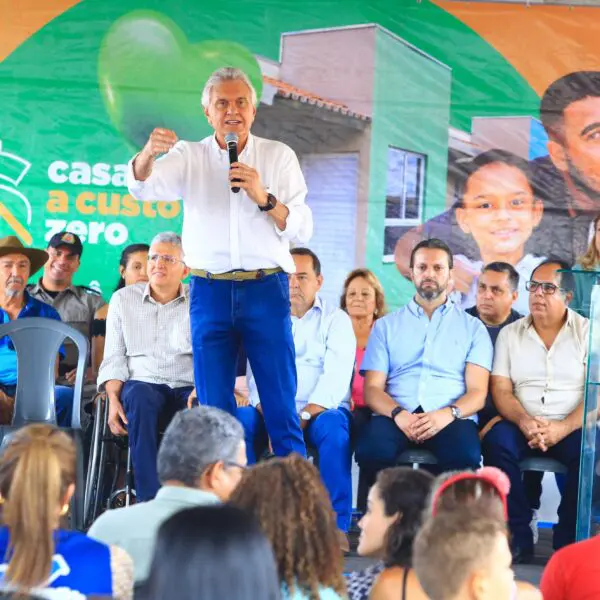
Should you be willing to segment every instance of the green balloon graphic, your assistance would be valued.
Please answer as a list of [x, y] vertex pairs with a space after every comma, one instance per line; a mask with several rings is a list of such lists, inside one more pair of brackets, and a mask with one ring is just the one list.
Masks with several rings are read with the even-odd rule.
[[220, 67], [231, 66], [243, 69], [255, 86], [259, 99], [262, 89], [262, 75], [256, 58], [242, 45], [226, 40], [206, 41], [191, 45], [178, 25], [162, 14], [154, 11], [134, 11], [120, 18], [110, 27], [101, 44], [98, 66], [100, 88], [105, 106], [113, 124], [129, 143], [138, 148], [144, 145], [151, 131], [157, 126], [174, 130], [181, 139], [196, 140], [209, 134], [211, 129], [206, 121], [201, 104], [201, 92], [210, 74]]

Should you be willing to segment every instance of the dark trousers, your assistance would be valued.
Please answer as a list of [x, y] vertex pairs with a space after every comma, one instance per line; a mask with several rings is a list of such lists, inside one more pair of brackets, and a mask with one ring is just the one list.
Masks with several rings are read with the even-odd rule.
[[434, 436], [421, 444], [413, 444], [389, 417], [374, 414], [363, 430], [357, 442], [355, 454], [356, 460], [360, 467], [366, 469], [371, 475], [371, 483], [374, 476], [379, 470], [396, 465], [399, 455], [404, 451], [411, 448], [428, 450], [436, 456], [438, 463], [434, 468], [426, 467], [438, 473], [454, 470], [477, 469], [480, 463], [481, 453], [477, 426], [471, 419], [455, 420]]
[[236, 407], [234, 392], [238, 352], [241, 343], [248, 358], [256, 383], [274, 452], [279, 457], [295, 452], [306, 457], [306, 450], [295, 405], [296, 388], [297, 384], [294, 346], [291, 325], [288, 276], [282, 272], [257, 279], [239, 282], [192, 277], [190, 288], [190, 311], [196, 387], [199, 403], [217, 407], [235, 415]]
[[579, 465], [581, 450], [581, 430], [575, 431], [544, 453], [538, 450], [530, 449], [525, 437], [516, 425], [507, 421], [500, 421], [485, 435], [482, 444], [485, 465], [497, 467], [507, 474], [511, 482], [511, 489], [508, 499], [509, 523], [515, 546], [527, 551], [532, 549], [533, 541], [530, 523], [532, 516], [531, 495], [523, 481], [519, 463], [526, 458], [532, 456], [544, 456], [555, 459], [565, 465], [568, 470], [564, 483], [561, 502], [558, 511], [559, 522], [554, 528], [554, 548], [558, 549], [575, 541], [579, 476]]
[[[337, 516], [337, 525], [340, 530], [348, 532], [352, 515], [351, 440], [352, 417], [350, 412], [344, 408], [325, 411], [312, 420], [304, 432], [306, 443], [317, 450], [319, 458], [319, 468], [322, 480], [329, 493], [332, 504]], [[237, 408], [237, 416], [244, 427], [248, 459], [249, 464], [254, 464], [266, 450], [268, 442], [267, 428], [261, 415], [254, 407]]]
[[153, 499], [160, 486], [157, 471], [157, 459], [159, 435], [159, 425], [165, 428], [176, 412], [187, 407], [187, 400], [193, 388], [189, 386], [177, 388], [171, 388], [166, 385], [148, 383], [135, 380], [125, 382], [121, 394], [121, 399], [128, 422], [127, 426], [131, 455], [134, 471], [136, 495], [137, 501], [145, 501]]

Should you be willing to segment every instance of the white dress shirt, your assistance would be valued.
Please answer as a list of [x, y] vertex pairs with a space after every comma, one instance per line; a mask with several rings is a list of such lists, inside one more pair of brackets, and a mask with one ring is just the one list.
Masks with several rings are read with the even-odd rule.
[[102, 389], [107, 380], [117, 380], [125, 382], [131, 379], [156, 384], [165, 384], [172, 388], [194, 386], [191, 334], [189, 311], [188, 288], [182, 285], [179, 296], [167, 304], [161, 304], [151, 297], [149, 283], [138, 283], [124, 288], [114, 293], [110, 301], [106, 324], [106, 336], [104, 356], [97, 380], [98, 388]]
[[[335, 306], [331, 306], [317, 295], [313, 306], [302, 318], [292, 317], [292, 329], [296, 354], [297, 382], [296, 406], [298, 413], [308, 404], [315, 404], [327, 409], [334, 409], [341, 407], [350, 408], [350, 388], [356, 353], [356, 340], [350, 317], [342, 310]], [[251, 406], [257, 406], [260, 402], [257, 386], [248, 364], [248, 386]]]
[[589, 321], [568, 308], [567, 319], [552, 345], [549, 351], [533, 326], [531, 315], [506, 326], [500, 332], [496, 342], [493, 370], [492, 375], [508, 378], [512, 381], [514, 394], [529, 415], [559, 420], [565, 419], [583, 401], [588, 350]]
[[155, 162], [150, 176], [144, 183], [134, 178], [132, 160], [129, 164], [127, 179], [130, 195], [141, 201], [174, 201], [183, 198], [184, 210], [182, 241], [187, 265], [194, 269], [203, 269], [216, 274], [237, 270], [253, 270], [280, 267], [287, 272], [295, 272], [295, 266], [289, 251], [290, 243], [306, 244], [312, 235], [312, 214], [305, 202], [307, 188], [296, 156], [293, 150], [283, 143], [250, 135], [238, 161], [258, 170], [263, 187], [289, 208], [285, 231], [279, 230], [267, 212], [263, 212], [244, 192], [234, 193], [230, 190], [228, 152], [220, 148], [213, 135], [198, 142], [179, 141], [169, 152]]

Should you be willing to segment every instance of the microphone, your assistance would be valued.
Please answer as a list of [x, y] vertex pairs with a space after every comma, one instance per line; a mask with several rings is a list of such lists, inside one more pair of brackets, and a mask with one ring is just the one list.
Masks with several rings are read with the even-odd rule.
[[[229, 159], [230, 165], [238, 161], [238, 135], [234, 133], [230, 132], [225, 135], [225, 141], [229, 155]], [[241, 187], [232, 187], [231, 191], [235, 193], [239, 193]], [[239, 182], [239, 179], [233, 179], [232, 182]]]

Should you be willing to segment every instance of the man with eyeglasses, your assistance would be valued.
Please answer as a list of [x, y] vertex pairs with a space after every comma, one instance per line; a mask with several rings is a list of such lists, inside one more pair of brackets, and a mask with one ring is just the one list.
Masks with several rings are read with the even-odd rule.
[[528, 562], [533, 554], [533, 534], [530, 527], [532, 509], [519, 467], [520, 461], [531, 456], [547, 456], [563, 463], [568, 471], [558, 512], [559, 521], [554, 530], [554, 548], [558, 549], [575, 541], [581, 436], [586, 365], [588, 356], [589, 321], [567, 307], [573, 293], [573, 276], [567, 272], [559, 272], [569, 266], [559, 261], [547, 260], [534, 270], [526, 287], [529, 293], [530, 315], [507, 326], [500, 332], [496, 344], [491, 386], [494, 403], [503, 419], [492, 427], [482, 441], [484, 464], [502, 469], [512, 481], [509, 499], [509, 523], [513, 538], [513, 556], [516, 562]]
[[94, 522], [88, 533], [91, 537], [123, 549], [134, 559], [134, 580], [138, 585], [146, 580], [149, 573], [157, 533], [163, 522], [176, 512], [190, 507], [212, 505], [227, 501], [239, 482], [247, 465], [246, 451], [243, 428], [235, 418], [219, 409], [203, 406], [179, 412], [167, 427], [158, 452], [158, 474], [162, 486], [153, 500], [114, 510], [107, 511]]
[[182, 283], [189, 271], [185, 264], [181, 241], [176, 233], [166, 232], [157, 235], [151, 243], [147, 269], [148, 283], [133, 284], [115, 292], [110, 301], [106, 325], [106, 337], [104, 357], [98, 374], [98, 390], [106, 392], [109, 404], [108, 424], [113, 435], [128, 435], [135, 476], [136, 497], [138, 501], [150, 500], [156, 495], [159, 485], [156, 465], [159, 425], [165, 426], [177, 411], [184, 409], [193, 390], [194, 382], [188, 290]]

